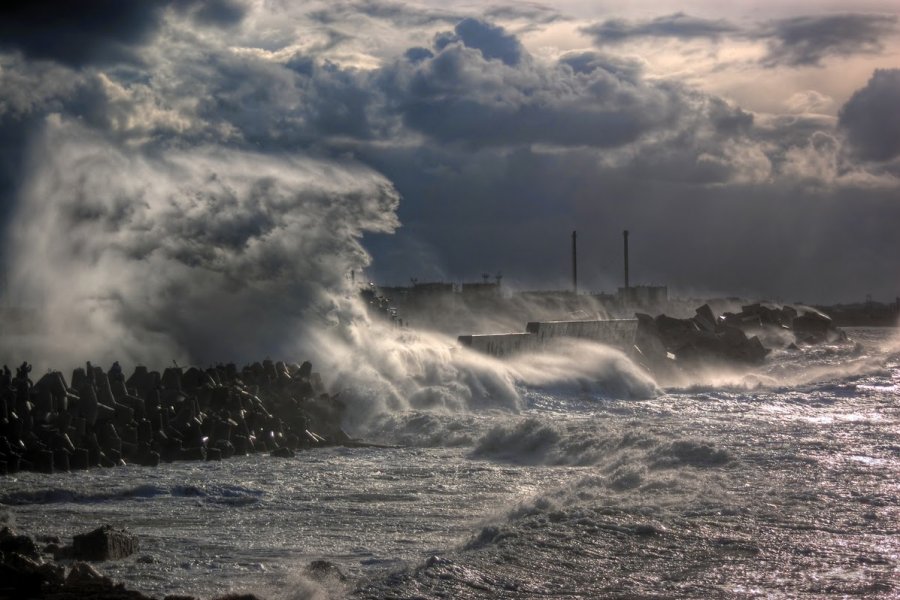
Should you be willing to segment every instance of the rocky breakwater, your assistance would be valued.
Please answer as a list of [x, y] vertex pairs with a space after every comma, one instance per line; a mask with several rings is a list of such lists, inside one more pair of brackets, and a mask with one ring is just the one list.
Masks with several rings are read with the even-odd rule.
[[720, 365], [736, 366], [761, 364], [774, 348], [798, 349], [802, 345], [848, 342], [846, 333], [833, 325], [829, 317], [813, 309], [757, 304], [743, 306], [740, 313], [726, 312], [717, 316], [707, 304], [696, 309], [694, 317], [681, 319], [662, 314], [655, 317], [640, 313], [636, 314], [638, 325], [635, 341], [634, 357], [652, 372], [666, 376], [687, 370]]
[[47, 473], [134, 463], [149, 466], [179, 460], [219, 460], [255, 452], [266, 452], [278, 456], [291, 456], [297, 450], [328, 444], [353, 443], [340, 427], [344, 406], [336, 395], [329, 395], [309, 362], [294, 364], [266, 360], [238, 369], [233, 363], [206, 369], [173, 367], [158, 372], [139, 365], [127, 379], [117, 362], [107, 371], [90, 363], [73, 371], [70, 384], [60, 371], [49, 371], [33, 383], [30, 364], [22, 363], [14, 378], [7, 366], [0, 373], [0, 475], [25, 470]]

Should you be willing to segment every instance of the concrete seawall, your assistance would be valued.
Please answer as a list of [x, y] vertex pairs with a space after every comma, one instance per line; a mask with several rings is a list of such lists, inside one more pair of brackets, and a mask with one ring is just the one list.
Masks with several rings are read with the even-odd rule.
[[526, 331], [539, 339], [539, 344], [544, 344], [549, 341], [558, 338], [573, 338], [584, 339], [624, 349], [630, 349], [634, 343], [638, 323], [637, 319], [619, 319], [617, 320], [561, 321], [531, 322], [527, 324]]
[[537, 337], [529, 333], [508, 333], [506, 334], [486, 334], [464, 335], [458, 337], [458, 341], [463, 345], [478, 351], [492, 356], [499, 357], [517, 353], [539, 350], [539, 342]]
[[536, 351], [552, 345], [556, 341], [565, 338], [583, 339], [612, 346], [627, 351], [633, 347], [638, 324], [636, 318], [615, 320], [563, 321], [528, 322], [525, 333], [469, 335], [459, 336], [458, 340], [462, 345], [492, 356], [501, 357], [523, 352]]

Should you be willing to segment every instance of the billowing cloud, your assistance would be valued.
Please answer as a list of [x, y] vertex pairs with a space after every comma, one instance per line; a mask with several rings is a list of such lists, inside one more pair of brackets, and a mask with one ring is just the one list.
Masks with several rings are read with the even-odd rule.
[[855, 150], [865, 159], [880, 161], [889, 160], [900, 156], [900, 88], [900, 69], [877, 70], [865, 87], [857, 91], [842, 108], [840, 112], [840, 126], [847, 134]]
[[456, 26], [453, 33], [443, 33], [438, 35], [435, 41], [435, 45], [439, 51], [455, 42], [460, 42], [467, 47], [478, 50], [486, 60], [498, 59], [508, 66], [516, 66], [522, 59], [524, 50], [516, 37], [505, 32], [503, 28], [477, 19], [467, 18], [459, 22]]
[[537, 62], [517, 51], [505, 60], [494, 60], [495, 52], [483, 49], [497, 43], [503, 48], [512, 49], [506, 34], [499, 30], [481, 29], [474, 42], [467, 35], [448, 43], [447, 36], [439, 36], [433, 56], [420, 55], [415, 61], [399, 61], [383, 73], [382, 86], [389, 106], [401, 116], [407, 127], [443, 142], [458, 142], [469, 145], [495, 145], [543, 144], [571, 146], [617, 147], [636, 141], [652, 133], [676, 126], [681, 114], [690, 112], [687, 96], [678, 86], [648, 83], [641, 79], [638, 69], [624, 61], [616, 65], [599, 55], [582, 53], [549, 65]]

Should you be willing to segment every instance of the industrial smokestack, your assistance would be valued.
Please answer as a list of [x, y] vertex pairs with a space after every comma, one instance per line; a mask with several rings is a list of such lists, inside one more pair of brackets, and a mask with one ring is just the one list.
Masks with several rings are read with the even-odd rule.
[[577, 233], [573, 229], [572, 236], [572, 271], [573, 289], [573, 293], [577, 294], [577, 243], [576, 241], [577, 237]]
[[628, 230], [623, 230], [624, 256], [624, 289], [629, 289], [629, 269], [628, 246], [628, 238], [629, 234]]

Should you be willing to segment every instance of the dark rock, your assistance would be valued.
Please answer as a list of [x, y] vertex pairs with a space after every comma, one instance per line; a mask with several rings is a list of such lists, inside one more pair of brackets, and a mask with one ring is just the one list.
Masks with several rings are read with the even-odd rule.
[[61, 540], [59, 536], [53, 535], [39, 535], [41, 536], [36, 536], [35, 541], [43, 543], [53, 543], [60, 544]]
[[97, 561], [114, 560], [126, 557], [137, 551], [139, 546], [137, 537], [125, 530], [117, 530], [107, 524], [89, 533], [73, 536], [73, 553], [75, 558], [81, 560]]
[[308, 361], [304, 361], [301, 365], [297, 372], [297, 377], [301, 379], [307, 379], [307, 380], [311, 377], [312, 369], [312, 364]]
[[316, 560], [309, 563], [305, 570], [307, 575], [311, 578], [320, 581], [326, 579], [335, 579], [339, 581], [346, 581], [348, 578], [338, 566], [330, 561], [320, 560]]
[[105, 582], [111, 583], [111, 580], [103, 575], [92, 566], [84, 562], [77, 562], [73, 564], [68, 576], [65, 579], [65, 587], [77, 587], [86, 584], [91, 584]]
[[831, 319], [824, 315], [813, 311], [805, 311], [802, 315], [793, 319], [792, 325], [797, 341], [809, 344], [817, 344], [829, 341], [829, 332], [834, 328]]
[[280, 447], [282, 448], [277, 448], [273, 450], [270, 454], [271, 456], [281, 458], [292, 458], [296, 455], [293, 451], [286, 447]]
[[696, 314], [694, 320], [701, 330], [707, 331], [712, 333], [716, 333], [716, 319], [714, 314], [708, 304], [705, 304], [695, 310]]
[[23, 568], [19, 561], [6, 557], [0, 565], [0, 598], [25, 598], [38, 597], [42, 586], [45, 580], [43, 575], [37, 569], [38, 565], [34, 562], [34, 568]]
[[43, 563], [38, 568], [37, 573], [42, 576], [46, 584], [53, 586], [60, 586], [64, 584], [66, 574], [66, 570], [64, 566], [50, 563]]
[[90, 466], [90, 457], [88, 449], [84, 448], [76, 448], [70, 460], [70, 468], [78, 470], [87, 470]]
[[50, 474], [54, 474], [54, 459], [53, 452], [46, 450], [37, 450], [34, 454], [33, 458], [34, 466], [34, 470], [39, 473]]
[[176, 460], [189, 461], [202, 461], [206, 459], [206, 449], [203, 446], [183, 449], [177, 454]]
[[70, 455], [68, 451], [64, 449], [60, 449], [53, 452], [53, 458], [54, 470], [58, 472], [69, 472], [70, 468]]
[[41, 555], [39, 548], [33, 539], [24, 535], [11, 535], [4, 538], [0, 542], [0, 552], [7, 554], [15, 553], [33, 559], [39, 559]]
[[151, 467], [155, 467], [159, 465], [160, 459], [160, 454], [154, 451], [147, 450], [143, 452], [138, 452], [136, 463], [142, 466]]
[[173, 390], [181, 390], [181, 386], [182, 370], [179, 368], [168, 368], [164, 370], [161, 380], [161, 386], [166, 389]]

